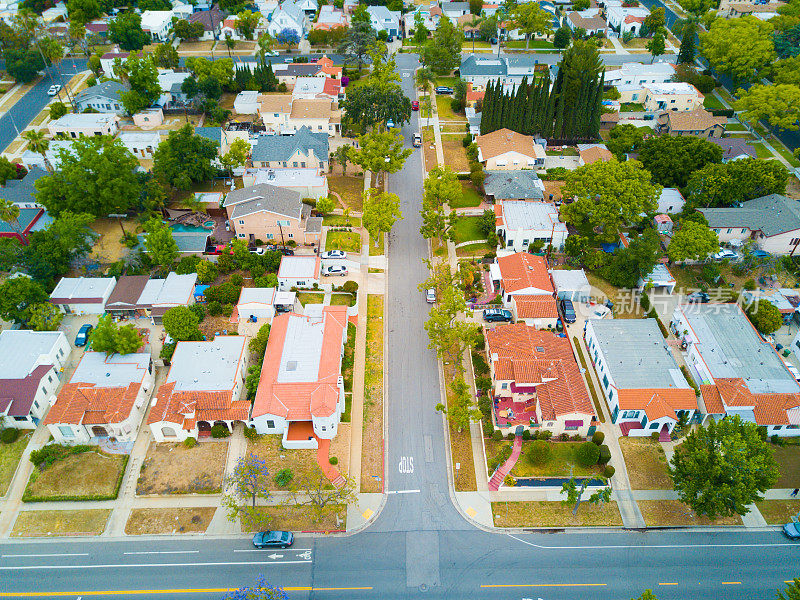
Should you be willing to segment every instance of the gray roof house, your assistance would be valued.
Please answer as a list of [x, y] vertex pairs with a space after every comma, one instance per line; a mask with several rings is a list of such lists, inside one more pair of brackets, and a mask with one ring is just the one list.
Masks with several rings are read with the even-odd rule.
[[[531, 81], [539, 61], [535, 54], [519, 54], [517, 55], [469, 55], [462, 59], [459, 71], [461, 78], [475, 87], [485, 87], [489, 81], [495, 81], [499, 80], [503, 82], [504, 87], [514, 88], [525, 78]], [[553, 64], [550, 68], [551, 87], [557, 73], [557, 67]]]
[[302, 212], [306, 207], [310, 213], [310, 207], [302, 203], [302, 196], [297, 192], [268, 184], [263, 183], [256, 185], [232, 191], [226, 197], [223, 204], [224, 208], [233, 207], [230, 217], [235, 218], [264, 210], [289, 217], [302, 218]]
[[376, 32], [385, 31], [390, 36], [398, 36], [400, 32], [400, 11], [391, 11], [385, 6], [368, 6], [366, 11], [370, 14], [371, 23]]
[[287, 161], [298, 152], [309, 157], [313, 153], [317, 160], [327, 162], [329, 154], [329, 137], [326, 132], [316, 133], [304, 126], [291, 135], [261, 135], [252, 149], [252, 160], [254, 167], [258, 167], [265, 163], [270, 163], [280, 161]]
[[739, 243], [751, 238], [764, 251], [781, 255], [797, 253], [800, 242], [800, 201], [781, 195], [773, 194], [740, 203], [741, 207], [713, 208], [703, 208], [697, 209], [708, 219], [709, 225], [717, 234], [721, 242]]
[[122, 102], [122, 93], [129, 91], [127, 87], [116, 81], [107, 81], [87, 88], [75, 96], [75, 106], [78, 112], [82, 112], [90, 108], [102, 113], [112, 113], [121, 115], [126, 112]]
[[47, 172], [37, 166], [33, 166], [29, 170], [26, 176], [19, 180], [8, 179], [3, 186], [0, 186], [0, 199], [19, 204], [21, 208], [39, 206], [36, 202], [36, 193], [35, 182], [42, 177], [48, 176]]
[[515, 171], [487, 171], [484, 185], [484, 189], [487, 196], [491, 196], [496, 200], [544, 200], [544, 185], [534, 170], [519, 170]]

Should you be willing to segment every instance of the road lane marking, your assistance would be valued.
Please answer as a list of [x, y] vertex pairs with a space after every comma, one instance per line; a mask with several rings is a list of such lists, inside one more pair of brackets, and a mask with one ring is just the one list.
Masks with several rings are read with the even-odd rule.
[[[236, 549], [232, 551], [235, 553], [253, 553], [251, 552], [262, 553], [268, 549]], [[293, 548], [280, 548], [281, 551], [286, 552], [293, 552], [304, 553], [309, 551], [309, 549], [297, 548], [291, 549]]]
[[680, 584], [676, 582], [661, 582], [657, 584], [661, 586], [676, 586]]
[[[115, 596], [148, 594], [152, 595], [161, 594], [186, 594], [209, 593], [224, 593], [234, 591], [239, 588], [198, 588], [194, 589], [175, 589], [153, 590], [121, 590], [62, 592], [0, 592], [0, 597], [63, 597], [86, 596]], [[283, 591], [365, 591], [372, 590], [372, 587], [283, 587]]]
[[0, 570], [8, 571], [21, 570], [44, 570], [67, 569], [101, 569], [124, 568], [153, 567], [186, 567], [209, 566], [232, 566], [255, 565], [294, 564], [311, 564], [311, 560], [297, 560], [277, 561], [271, 560], [269, 561], [214, 562], [178, 563], [152, 563], [130, 564], [105, 564], [97, 565], [93, 564], [75, 565], [37, 565], [15, 566], [1, 566]]
[[797, 547], [797, 543], [779, 543], [757, 544], [689, 544], [655, 545], [646, 544], [636, 545], [620, 545], [566, 546], [549, 546], [537, 544], [521, 539], [511, 534], [505, 534], [509, 537], [527, 545], [537, 548], [551, 550], [577, 550], [586, 549], [590, 550], [603, 549], [655, 549], [659, 548], [666, 549], [689, 548], [744, 548], [785, 547]]
[[537, 584], [486, 584], [479, 586], [482, 588], [517, 588], [540, 587], [599, 587], [606, 586], [609, 584], [603, 583], [541, 583]]
[[89, 553], [63, 553], [59, 554], [53, 553], [55, 554], [3, 554], [1, 558], [28, 558], [51, 557], [81, 556], [89, 556]]
[[414, 472], [413, 456], [402, 456], [399, 461], [398, 466], [399, 473], [404, 474], [413, 474]]
[[421, 489], [414, 489], [412, 490], [399, 490], [387, 491], [386, 494], [406, 494], [421, 493]]
[[741, 582], [721, 582], [721, 585], [740, 585], [743, 583]]
[[123, 555], [144, 555], [173, 554], [196, 553], [199, 553], [199, 550], [184, 550], [180, 551], [176, 550], [177, 551], [144, 551], [124, 552]]

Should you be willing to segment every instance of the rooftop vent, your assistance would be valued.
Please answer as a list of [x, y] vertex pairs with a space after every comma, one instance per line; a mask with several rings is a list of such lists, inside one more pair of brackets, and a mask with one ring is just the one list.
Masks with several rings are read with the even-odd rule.
[[289, 371], [296, 371], [297, 367], [297, 361], [288, 361], [286, 365], [286, 370]]

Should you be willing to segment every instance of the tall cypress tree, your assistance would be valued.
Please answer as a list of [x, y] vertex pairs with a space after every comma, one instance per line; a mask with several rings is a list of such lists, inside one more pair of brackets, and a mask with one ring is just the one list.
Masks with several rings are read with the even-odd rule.
[[595, 139], [599, 138], [600, 125], [602, 110], [602, 102], [604, 83], [604, 73], [601, 74], [592, 103], [591, 110], [591, 116], [588, 127], [587, 136]]
[[494, 81], [489, 81], [485, 91], [484, 95], [481, 119], [480, 134], [484, 135], [490, 132], [492, 124], [494, 108], [495, 108], [494, 99]]

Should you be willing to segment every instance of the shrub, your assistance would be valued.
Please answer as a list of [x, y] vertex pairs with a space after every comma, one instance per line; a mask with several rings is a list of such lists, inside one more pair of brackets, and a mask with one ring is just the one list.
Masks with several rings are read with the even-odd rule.
[[245, 427], [244, 431], [244, 435], [248, 440], [255, 441], [260, 437], [256, 429], [253, 425], [253, 427]]
[[786, 440], [783, 438], [775, 434], [774, 434], [770, 437], [770, 441], [773, 445], [782, 446], [786, 445]]
[[565, 433], [561, 433], [560, 435], [559, 433], [558, 440], [561, 441], [568, 441], [569, 439], [569, 435]]
[[609, 447], [604, 444], [599, 447], [599, 457], [597, 463], [604, 465], [610, 461], [611, 457], [611, 453]]
[[201, 304], [193, 304], [188, 307], [198, 318], [198, 322], [202, 322], [206, 315], [206, 308]]
[[603, 472], [603, 476], [608, 479], [609, 479], [614, 476], [615, 472], [615, 468], [613, 466], [607, 465], [604, 468]]
[[512, 452], [512, 445], [503, 445], [500, 449], [497, 455], [490, 459], [488, 463], [489, 473], [493, 472], [500, 466], [505, 463], [510, 456]]
[[552, 431], [548, 430], [543, 430], [539, 432], [538, 439], [544, 440], [548, 440], [551, 439], [552, 435]]
[[336, 456], [333, 456], [329, 457], [329, 463], [332, 465], [337, 465], [338, 463], [338, 459]]
[[196, 438], [192, 437], [187, 437], [183, 442], [183, 446], [188, 449], [194, 448], [196, 446], [197, 442]]
[[522, 437], [524, 441], [530, 440], [531, 436], [531, 434], [530, 430], [527, 429], [523, 431]]
[[230, 278], [230, 282], [234, 285], [238, 287], [242, 287], [243, 285], [243, 275], [239, 273], [233, 273]]
[[208, 314], [212, 316], [219, 316], [222, 312], [222, 304], [218, 301], [215, 300], [207, 302], [207, 306]]
[[13, 428], [7, 428], [2, 430], [2, 433], [0, 433], [0, 441], [5, 444], [10, 444], [15, 442], [19, 437], [20, 433], [19, 429]]
[[214, 438], [226, 438], [231, 435], [230, 431], [227, 426], [221, 423], [217, 423], [211, 427], [211, 436]]
[[516, 484], [516, 479], [510, 475], [508, 475], [504, 478], [503, 485], [510, 487], [514, 487]]
[[96, 450], [96, 447], [89, 445], [66, 446], [57, 444], [48, 444], [39, 450], [35, 450], [30, 453], [29, 460], [42, 470], [51, 465], [56, 461], [70, 455]]
[[753, 291], [757, 288], [756, 283], [753, 279], [749, 279], [744, 282], [743, 287], [745, 290], [749, 291]]
[[528, 453], [528, 457], [531, 462], [536, 465], [542, 465], [546, 463], [551, 454], [551, 447], [549, 442], [542, 440], [537, 440], [532, 443]]
[[605, 435], [602, 431], [596, 431], [593, 435], [591, 440], [594, 444], [599, 446], [603, 443]]
[[462, 139], [462, 145], [465, 149], [469, 147], [469, 146], [472, 142], [472, 138], [471, 135], [467, 134]]
[[222, 314], [226, 316], [230, 316], [233, 312], [234, 306], [232, 303], [227, 303], [222, 306]]
[[295, 240], [291, 239], [286, 242], [287, 247], [288, 246], [291, 247], [295, 247], [297, 244]]
[[579, 464], [585, 467], [588, 467], [597, 464], [601, 451], [598, 446], [591, 442], [585, 442], [579, 446], [576, 451], [576, 458]]
[[650, 435], [651, 439], [656, 442], [658, 442], [660, 434], [658, 433], [660, 432], [652, 432]]
[[642, 309], [645, 313], [649, 312], [651, 308], [651, 304], [647, 293], [643, 292], [640, 296], [639, 302]]
[[357, 292], [358, 288], [358, 283], [351, 280], [346, 282], [342, 286], [342, 291], [353, 294]]
[[513, 432], [509, 432], [506, 437], [509, 441], [513, 441], [515, 437], [515, 433]]
[[475, 186], [479, 188], [484, 183], [486, 175], [483, 171], [475, 171], [470, 174], [470, 180]]
[[293, 471], [289, 468], [284, 468], [277, 472], [273, 479], [275, 483], [278, 487], [286, 487], [293, 479]]

